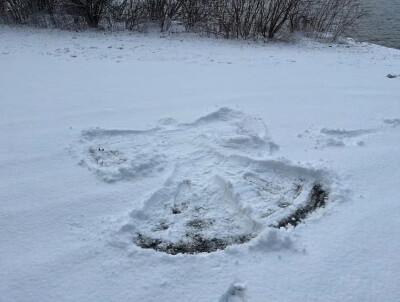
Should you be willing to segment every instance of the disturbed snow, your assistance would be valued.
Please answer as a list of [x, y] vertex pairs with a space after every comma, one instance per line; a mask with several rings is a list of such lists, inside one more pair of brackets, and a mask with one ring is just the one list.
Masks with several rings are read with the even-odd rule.
[[258, 118], [247, 116], [239, 111], [222, 108], [189, 124], [177, 124], [173, 119], [161, 120], [156, 128], [148, 130], [114, 130], [92, 129], [83, 131], [80, 141], [78, 154], [82, 157], [80, 164], [91, 170], [105, 182], [113, 182], [123, 180], [132, 180], [164, 174], [166, 179], [162, 187], [153, 193], [141, 210], [134, 210], [130, 215], [133, 221], [123, 227], [137, 245], [172, 254], [210, 252], [222, 249], [229, 245], [248, 242], [267, 227], [277, 227], [297, 224], [295, 217], [291, 217], [298, 209], [306, 212], [306, 208], [316, 187], [328, 182], [327, 172], [320, 170], [291, 165], [287, 161], [267, 160], [257, 160], [257, 158], [265, 158], [278, 151], [279, 147], [270, 138], [265, 124]]

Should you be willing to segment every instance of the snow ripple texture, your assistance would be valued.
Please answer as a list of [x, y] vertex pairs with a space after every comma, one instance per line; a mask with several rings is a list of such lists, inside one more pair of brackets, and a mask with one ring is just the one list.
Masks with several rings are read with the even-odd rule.
[[272, 160], [270, 156], [279, 150], [279, 146], [271, 140], [267, 128], [261, 119], [227, 108], [223, 108], [188, 124], [178, 124], [174, 119], [164, 119], [153, 129], [143, 131], [129, 130], [106, 130], [97, 128], [84, 131], [81, 138], [80, 164], [92, 171], [102, 180], [109, 183], [120, 181], [139, 181], [145, 177], [153, 177], [165, 175], [163, 184], [145, 202], [143, 208], [131, 212], [129, 221], [121, 228], [121, 233], [127, 236], [138, 246], [172, 254], [210, 252], [224, 249], [229, 245], [245, 243], [258, 236], [268, 227], [282, 227], [282, 221], [296, 221], [300, 218], [292, 216], [300, 211], [305, 217], [305, 208], [309, 210], [311, 197], [315, 195], [315, 186], [328, 183], [326, 171], [294, 165], [284, 160]]

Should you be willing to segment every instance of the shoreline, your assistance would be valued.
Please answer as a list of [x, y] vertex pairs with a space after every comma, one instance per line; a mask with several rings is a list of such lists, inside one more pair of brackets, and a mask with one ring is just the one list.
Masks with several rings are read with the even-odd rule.
[[146, 38], [155, 38], [175, 40], [186, 40], [213, 41], [228, 45], [245, 45], [257, 47], [258, 46], [285, 45], [292, 46], [296, 45], [300, 46], [305, 43], [314, 43], [324, 45], [341, 45], [346, 44], [354, 46], [360, 46], [367, 45], [385, 48], [400, 51], [400, 48], [392, 47], [376, 43], [365, 41], [360, 41], [355, 38], [349, 37], [341, 37], [336, 41], [331, 41], [327, 39], [307, 37], [299, 33], [301, 35], [296, 34], [288, 40], [282, 40], [264, 41], [249, 39], [226, 39], [222, 37], [209, 36], [202, 33], [191, 32], [165, 33], [159, 32], [159, 30], [155, 28], [151, 28], [148, 32], [144, 33], [127, 30], [127, 29], [114, 31], [93, 29], [81, 30], [80, 31], [68, 29], [50, 28], [44, 28], [32, 27], [27, 25], [5, 24], [0, 24], [0, 28], [5, 28], [15, 29], [19, 31], [24, 31], [42, 32], [42, 34], [50, 34], [53, 32], [61, 32], [79, 36], [92, 35], [102, 36], [106, 38], [117, 37], [124, 37], [128, 38], [134, 36]]

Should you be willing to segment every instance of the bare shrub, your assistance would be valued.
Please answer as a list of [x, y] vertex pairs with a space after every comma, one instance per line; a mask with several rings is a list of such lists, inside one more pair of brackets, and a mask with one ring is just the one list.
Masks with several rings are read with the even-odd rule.
[[89, 27], [97, 28], [101, 20], [104, 16], [106, 9], [112, 0], [63, 0], [63, 4], [68, 13], [75, 17], [75, 18], [79, 17], [83, 17]]
[[212, 17], [215, 23], [214, 30], [219, 33], [223, 34], [224, 37], [229, 38], [248, 38], [256, 35], [256, 29], [257, 19], [261, 6], [261, 0], [226, 0], [221, 2], [217, 5], [213, 6]]
[[62, 13], [58, 10], [60, 0], [29, 0], [27, 7], [28, 12], [27, 13], [29, 16], [27, 21], [30, 25], [42, 27], [47, 27], [52, 26], [57, 27], [61, 26], [58, 23], [58, 19], [56, 15]]
[[157, 21], [160, 25], [161, 31], [167, 31], [171, 25], [171, 21], [178, 17], [181, 10], [183, 0], [146, 0], [145, 4], [148, 14], [149, 19], [152, 21]]
[[295, 18], [296, 11], [298, 10], [302, 0], [264, 0], [261, 9], [259, 16], [258, 25], [258, 30], [261, 35], [265, 38], [271, 39], [286, 25]]
[[314, 36], [321, 37], [327, 34], [331, 35], [332, 41], [350, 29], [355, 23], [359, 19], [367, 13], [361, 0], [306, 0], [308, 7], [309, 5], [308, 14], [308, 24]]
[[233, 18], [233, 29], [235, 33], [236, 38], [240, 37], [247, 38], [255, 35], [255, 26], [257, 21], [257, 17], [259, 14], [262, 4], [260, 0], [233, 0], [231, 4], [231, 9], [230, 13]]
[[146, 0], [145, 3], [145, 7], [147, 11], [148, 17], [150, 21], [159, 21], [159, 20], [164, 18], [164, 6], [165, 0]]
[[222, 0], [214, 4], [212, 8], [212, 12], [211, 23], [209, 27], [212, 32], [216, 34], [223, 34], [225, 38], [230, 38], [233, 31], [233, 19], [229, 12], [230, 0]]
[[203, 25], [206, 23], [210, 16], [211, 11], [211, 7], [210, 0], [182, 0], [182, 20], [185, 24], [186, 30], [192, 30], [195, 26], [203, 23]]
[[314, 37], [327, 37], [334, 40], [341, 36], [349, 33], [359, 19], [366, 14], [363, 4], [363, 0], [214, 0], [0, 0], [0, 16], [3, 22], [23, 23], [40, 26], [52, 26], [66, 28], [79, 28], [87, 26], [97, 28], [103, 19], [102, 25], [108, 22], [108, 27], [115, 30], [121, 26], [132, 30], [141, 30], [141, 25], [157, 21], [162, 31], [170, 32], [171, 24], [184, 24], [186, 30], [191, 30], [196, 26], [208, 32], [228, 38], [244, 38], [261, 37], [269, 39], [277, 38], [278, 33], [280, 37], [301, 30]]
[[18, 23], [20, 24], [25, 23], [28, 18], [28, 1], [26, 0], [5, 0], [2, 6], [3, 6], [4, 9], [7, 15], [13, 22]]
[[132, 30], [140, 30], [140, 25], [147, 20], [147, 13], [144, 0], [124, 0], [121, 2], [113, 2], [108, 6], [109, 16], [109, 22], [124, 23], [126, 28]]
[[178, 17], [182, 7], [182, 4], [183, 0], [165, 0], [164, 3], [163, 10], [164, 8], [163, 15], [163, 19], [162, 17], [160, 21], [161, 29], [162, 31], [166, 31], [169, 30], [172, 21], [176, 19]]

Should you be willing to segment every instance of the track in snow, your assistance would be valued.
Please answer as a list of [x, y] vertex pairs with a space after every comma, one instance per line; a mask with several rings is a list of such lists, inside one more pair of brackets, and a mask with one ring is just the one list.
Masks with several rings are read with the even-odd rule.
[[256, 237], [267, 227], [280, 227], [295, 226], [306, 218], [310, 213], [323, 206], [328, 198], [328, 176], [325, 171], [297, 166], [282, 160], [271, 160], [271, 155], [279, 150], [279, 146], [272, 141], [262, 120], [244, 114], [238, 111], [223, 108], [189, 124], [179, 124], [171, 119], [162, 120], [157, 127], [146, 131], [90, 129], [83, 132], [80, 145], [81, 165], [85, 166], [105, 182], [128, 181], [139, 181], [145, 177], [158, 177], [165, 174], [163, 183], [144, 204], [143, 209], [131, 211], [130, 220], [121, 230], [138, 246], [172, 254], [186, 253], [191, 254], [221, 250], [230, 245], [245, 243]]
[[344, 129], [336, 129], [326, 128], [316, 129], [312, 126], [298, 135], [299, 138], [307, 138], [315, 141], [315, 149], [320, 149], [320, 150], [331, 147], [342, 147], [353, 146], [360, 147], [365, 146], [367, 140], [371, 138], [384, 131], [386, 131], [392, 128], [396, 128], [400, 126], [400, 118], [395, 118], [391, 119], [382, 119], [380, 123], [375, 128], [359, 129], [354, 129], [350, 130]]

